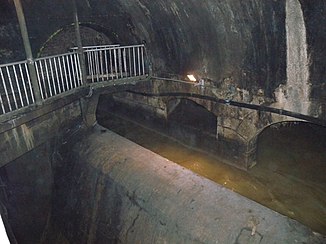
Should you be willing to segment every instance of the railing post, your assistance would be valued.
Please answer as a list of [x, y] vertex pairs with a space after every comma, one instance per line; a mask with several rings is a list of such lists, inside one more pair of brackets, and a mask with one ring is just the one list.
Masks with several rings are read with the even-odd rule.
[[146, 65], [148, 69], [148, 76], [151, 77], [153, 76], [152, 64], [150, 60], [149, 52], [149, 48], [147, 47], [146, 42], [144, 39], [143, 42], [142, 42], [144, 46], [145, 59], [145, 63], [148, 65]]
[[77, 9], [76, 2], [75, 0], [72, 0], [73, 13], [74, 17], [75, 31], [77, 44], [78, 50], [77, 50], [81, 66], [82, 78], [83, 85], [87, 83], [87, 78], [86, 65], [84, 51], [82, 44], [80, 32], [80, 29], [78, 15]]
[[33, 87], [35, 99], [35, 102], [38, 104], [42, 103], [42, 100], [40, 90], [36, 73], [36, 69], [34, 63], [33, 55], [32, 54], [31, 47], [29, 39], [28, 34], [26, 23], [22, 6], [20, 0], [14, 0], [14, 2], [18, 19], [19, 23], [25, 51], [27, 59], [31, 82]]

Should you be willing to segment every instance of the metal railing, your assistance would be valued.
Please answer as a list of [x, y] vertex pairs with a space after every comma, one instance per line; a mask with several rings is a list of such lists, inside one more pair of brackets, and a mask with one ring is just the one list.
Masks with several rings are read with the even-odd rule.
[[[5, 114], [36, 103], [35, 91], [39, 90], [41, 99], [44, 100], [77, 88], [83, 86], [82, 69], [78, 54], [76, 48], [72, 48], [72, 52], [48, 57], [37, 58], [33, 61], [37, 79], [34, 83], [31, 81], [30, 68], [27, 61], [13, 63], [0, 65], [0, 115]], [[144, 45], [125, 46], [113, 45], [106, 45], [104, 46], [92, 46], [84, 47], [84, 52], [86, 64], [86, 78], [88, 83], [102, 82], [125, 78], [131, 78], [148, 75], [148, 68], [146, 62], [145, 48]], [[33, 84], [37, 84], [38, 87], [33, 88]]]
[[93, 82], [99, 82], [101, 81], [133, 77], [142, 76], [146, 75], [148, 71], [145, 62], [145, 45], [135, 45], [133, 46], [120, 46], [100, 48], [90, 49], [85, 49], [85, 55], [87, 75], [87, 79]]
[[21, 62], [12, 63], [10, 64], [0, 65], [0, 81], [1, 79], [0, 88], [1, 88], [0, 93], [1, 114], [4, 114], [32, 104], [35, 102], [33, 90], [31, 83], [29, 72], [26, 60]]
[[[121, 45], [119, 44], [111, 44], [109, 45], [105, 45], [89, 46], [83, 46], [84, 51], [85, 50], [89, 50], [91, 49], [93, 50], [98, 49], [109, 48], [114, 47], [118, 47]], [[70, 49], [73, 51], [77, 51], [78, 49], [78, 47], [74, 47]]]
[[36, 59], [35, 62], [36, 71], [42, 99], [46, 99], [59, 94], [73, 89], [83, 85], [82, 78], [81, 69], [79, 59], [77, 53], [70, 53], [59, 55], [41, 58]]

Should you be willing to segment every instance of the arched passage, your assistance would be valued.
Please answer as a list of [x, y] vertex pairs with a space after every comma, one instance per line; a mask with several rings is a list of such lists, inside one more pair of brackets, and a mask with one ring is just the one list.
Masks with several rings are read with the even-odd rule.
[[270, 202], [266, 205], [277, 211], [303, 222], [317, 231], [321, 233], [325, 232], [326, 223], [325, 222], [326, 200], [326, 193], [325, 189], [326, 181], [326, 127], [302, 121], [285, 121], [272, 124], [264, 128], [257, 136], [257, 165], [248, 171], [249, 175], [254, 175], [266, 188], [269, 194]]
[[167, 103], [167, 116], [166, 123], [167, 133], [172, 137], [191, 147], [215, 153], [217, 151], [218, 147], [216, 143], [216, 133], [217, 129], [216, 124], [217, 119], [215, 115], [204, 106], [199, 104], [192, 100], [183, 98], [181, 99], [170, 99]]
[[[293, 143], [297, 142], [296, 137], [303, 141], [302, 137], [306, 137], [310, 142], [314, 142], [314, 140], [320, 141], [321, 143], [325, 143], [326, 133], [326, 128], [320, 125], [318, 125], [304, 121], [290, 119], [288, 120], [280, 120], [279, 122], [274, 116], [274, 121], [278, 121], [273, 123], [272, 123], [265, 126], [259, 130], [257, 130], [256, 134], [249, 140], [248, 145], [248, 153], [251, 154], [248, 161], [251, 162], [249, 165], [251, 167], [255, 166], [260, 161], [257, 157], [260, 140], [260, 138], [266, 134], [268, 134], [272, 137], [276, 139], [275, 134], [284, 136], [280, 132], [284, 131], [290, 136], [284, 138], [287, 140], [292, 140], [292, 144]], [[315, 143], [311, 143], [310, 146], [314, 144]], [[315, 139], [312, 137], [315, 136]]]
[[167, 104], [167, 120], [172, 123], [184, 126], [185, 127], [191, 128], [194, 130], [198, 130], [205, 134], [211, 135], [215, 137], [217, 128], [216, 127], [217, 119], [215, 115], [203, 106], [189, 99], [171, 99]]
[[[38, 57], [49, 56], [69, 52], [72, 47], [77, 46], [76, 41], [75, 26], [73, 24], [62, 27], [64, 28], [59, 29], [50, 35], [46, 42], [43, 44], [38, 53]], [[98, 26], [94, 26], [90, 24], [80, 24], [80, 30], [82, 41], [83, 46], [101, 45], [108, 44], [112, 44], [111, 40], [104, 32], [100, 31]]]

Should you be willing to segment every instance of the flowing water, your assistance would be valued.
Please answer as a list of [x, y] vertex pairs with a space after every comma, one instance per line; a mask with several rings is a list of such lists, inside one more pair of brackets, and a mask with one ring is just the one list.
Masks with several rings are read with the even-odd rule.
[[258, 164], [247, 172], [222, 163], [215, 156], [189, 148], [179, 143], [174, 140], [156, 132], [145, 128], [131, 121], [110, 114], [104, 116], [98, 116], [98, 120], [101, 125], [174, 162], [222, 185], [276, 211], [295, 219], [320, 233], [326, 234], [326, 133], [322, 136], [318, 127], [312, 127], [306, 124], [297, 125], [293, 127], [282, 127], [278, 129], [267, 129], [259, 139], [258, 154]]

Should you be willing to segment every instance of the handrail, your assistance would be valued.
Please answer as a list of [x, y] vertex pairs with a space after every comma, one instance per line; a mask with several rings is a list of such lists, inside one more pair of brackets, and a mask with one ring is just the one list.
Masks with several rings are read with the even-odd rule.
[[17, 65], [18, 64], [25, 63], [28, 61], [26, 60], [21, 60], [23, 61], [11, 62], [13, 63], [0, 64], [0, 68], [8, 66]]
[[21, 108], [29, 105], [35, 103], [35, 99], [30, 78], [29, 70], [27, 65], [27, 61], [19, 61], [21, 62], [16, 62], [5, 65], [0, 65], [0, 108], [1, 106], [0, 114], [4, 114]]
[[103, 81], [107, 79], [113, 80], [116, 79], [132, 77], [141, 76], [148, 74], [148, 68], [146, 62], [146, 57], [145, 46], [141, 44], [141, 45], [110, 47], [85, 50], [85, 56], [87, 73], [87, 77], [92, 83], [97, 82]]
[[102, 48], [86, 49], [85, 52], [88, 52], [94, 50], [98, 51], [109, 50], [119, 49], [130, 48], [134, 48], [145, 47], [145, 45], [143, 44], [140, 44], [136, 45], [122, 46], [112, 47]]
[[68, 53], [57, 56], [53, 56], [42, 58], [36, 59], [35, 62], [36, 71], [41, 94], [43, 100], [59, 94], [76, 88], [83, 85], [81, 77], [81, 69], [77, 53]]
[[[79, 55], [75, 51], [77, 47], [73, 47], [73, 52], [38, 58], [34, 60], [14, 62], [0, 65], [0, 116], [31, 105], [36, 104], [35, 97], [35, 91], [39, 91], [42, 102], [54, 96], [58, 95], [85, 85], [82, 78], [82, 69]], [[83, 47], [83, 51], [86, 61], [86, 67], [87, 83], [102, 82], [125, 78], [132, 78], [148, 75], [148, 69], [146, 59], [145, 45], [136, 45], [122, 46], [115, 44], [113, 45], [91, 46]], [[36, 87], [33, 87], [28, 66], [29, 62], [34, 63], [36, 72]]]
[[[94, 49], [99, 48], [114, 47], [118, 47], [121, 45], [119, 44], [110, 44], [108, 45], [102, 45], [96, 46], [98, 45], [90, 46], [83, 46], [83, 49]], [[78, 50], [78, 47], [74, 47], [72, 48], [70, 49], [72, 50]]]
[[68, 56], [71, 55], [71, 52], [67, 52], [69, 53], [66, 53], [54, 55], [43, 57], [36, 58], [35, 61], [40, 60], [48, 59], [53, 58], [64, 56]]

